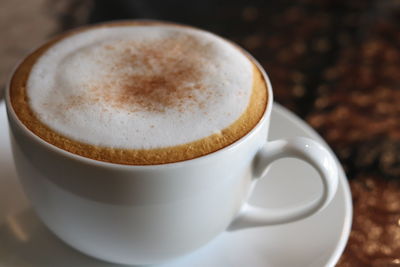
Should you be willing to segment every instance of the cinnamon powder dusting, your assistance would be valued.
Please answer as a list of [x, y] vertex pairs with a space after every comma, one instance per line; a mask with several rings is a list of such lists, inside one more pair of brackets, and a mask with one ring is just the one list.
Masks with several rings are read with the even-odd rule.
[[205, 87], [202, 83], [204, 72], [202, 68], [205, 58], [210, 52], [210, 47], [192, 36], [176, 34], [176, 36], [143, 43], [135, 41], [120, 41], [113, 45], [105, 45], [104, 47], [113, 57], [111, 61], [103, 62], [111, 72], [101, 80], [93, 82], [89, 87], [91, 91], [91, 100], [95, 102], [101, 101], [114, 108], [123, 109], [130, 111], [141, 111], [162, 112], [166, 109], [174, 108], [182, 113], [193, 107], [200, 108], [205, 107], [205, 102], [213, 93], [210, 89]]

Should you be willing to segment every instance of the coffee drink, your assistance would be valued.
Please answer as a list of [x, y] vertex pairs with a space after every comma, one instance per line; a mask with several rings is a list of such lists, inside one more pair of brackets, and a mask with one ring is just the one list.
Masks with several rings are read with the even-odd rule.
[[13, 76], [10, 85], [10, 97], [13, 108], [19, 118], [29, 130], [47, 142], [69, 152], [92, 159], [120, 164], [141, 165], [161, 164], [193, 159], [216, 151], [233, 143], [251, 131], [264, 114], [268, 98], [265, 80], [253, 61], [238, 47], [215, 35], [195, 28], [167, 23], [151, 22], [119, 22], [87, 27], [64, 34], [44, 45], [27, 57], [19, 66]]

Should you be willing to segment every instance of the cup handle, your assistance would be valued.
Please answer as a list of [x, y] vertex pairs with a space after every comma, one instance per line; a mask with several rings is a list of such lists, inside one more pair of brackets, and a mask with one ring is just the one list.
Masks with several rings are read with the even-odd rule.
[[260, 177], [264, 174], [271, 163], [278, 159], [289, 157], [301, 159], [307, 162], [317, 170], [321, 178], [323, 186], [323, 191], [321, 197], [299, 207], [282, 209], [269, 209], [255, 206], [245, 203], [241, 210], [227, 230], [236, 230], [244, 228], [272, 225], [292, 222], [309, 216], [326, 207], [333, 198], [335, 194], [338, 184], [338, 168], [335, 160], [329, 151], [323, 146], [312, 139], [301, 137], [297, 137], [292, 139], [283, 139], [269, 142], [263, 146], [256, 156], [254, 164], [254, 177]]

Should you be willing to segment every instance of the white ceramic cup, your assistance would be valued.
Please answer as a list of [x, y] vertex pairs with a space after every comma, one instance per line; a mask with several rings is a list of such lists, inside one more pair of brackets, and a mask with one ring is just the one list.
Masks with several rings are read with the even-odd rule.
[[[263, 69], [259, 66], [262, 71], [268, 87], [268, 104], [265, 114], [253, 130], [235, 143], [208, 155], [191, 160], [169, 164], [146, 166], [129, 166], [102, 162], [82, 157], [62, 150], [44, 141], [28, 130], [17, 117], [11, 105], [9, 91], [6, 92], [6, 103], [14, 158], [18, 174], [24, 189], [38, 215], [51, 231], [61, 239], [81, 252], [106, 261], [125, 264], [144, 264], [159, 263], [188, 253], [206, 244], [222, 231], [291, 222], [311, 215], [325, 207], [333, 199], [338, 183], [338, 170], [332, 155], [321, 145], [310, 139], [300, 137], [288, 140], [284, 139], [267, 143], [268, 130], [273, 102], [271, 85]], [[293, 157], [301, 159], [312, 165], [320, 175], [323, 186], [323, 191], [320, 198], [306, 205], [294, 208], [271, 210], [250, 206], [246, 202], [255, 184], [274, 160], [287, 157]]]

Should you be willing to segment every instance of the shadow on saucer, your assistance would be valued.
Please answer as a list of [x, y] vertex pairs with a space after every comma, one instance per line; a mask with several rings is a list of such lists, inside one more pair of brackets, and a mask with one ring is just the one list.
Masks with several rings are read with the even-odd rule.
[[81, 266], [90, 267], [106, 267], [123, 266], [97, 260], [82, 254], [65, 244], [47, 229], [31, 208], [12, 216], [7, 217], [4, 223], [0, 225], [0, 266], [27, 267], [37, 266], [44, 267], [52, 267], [56, 266], [61, 267]]

